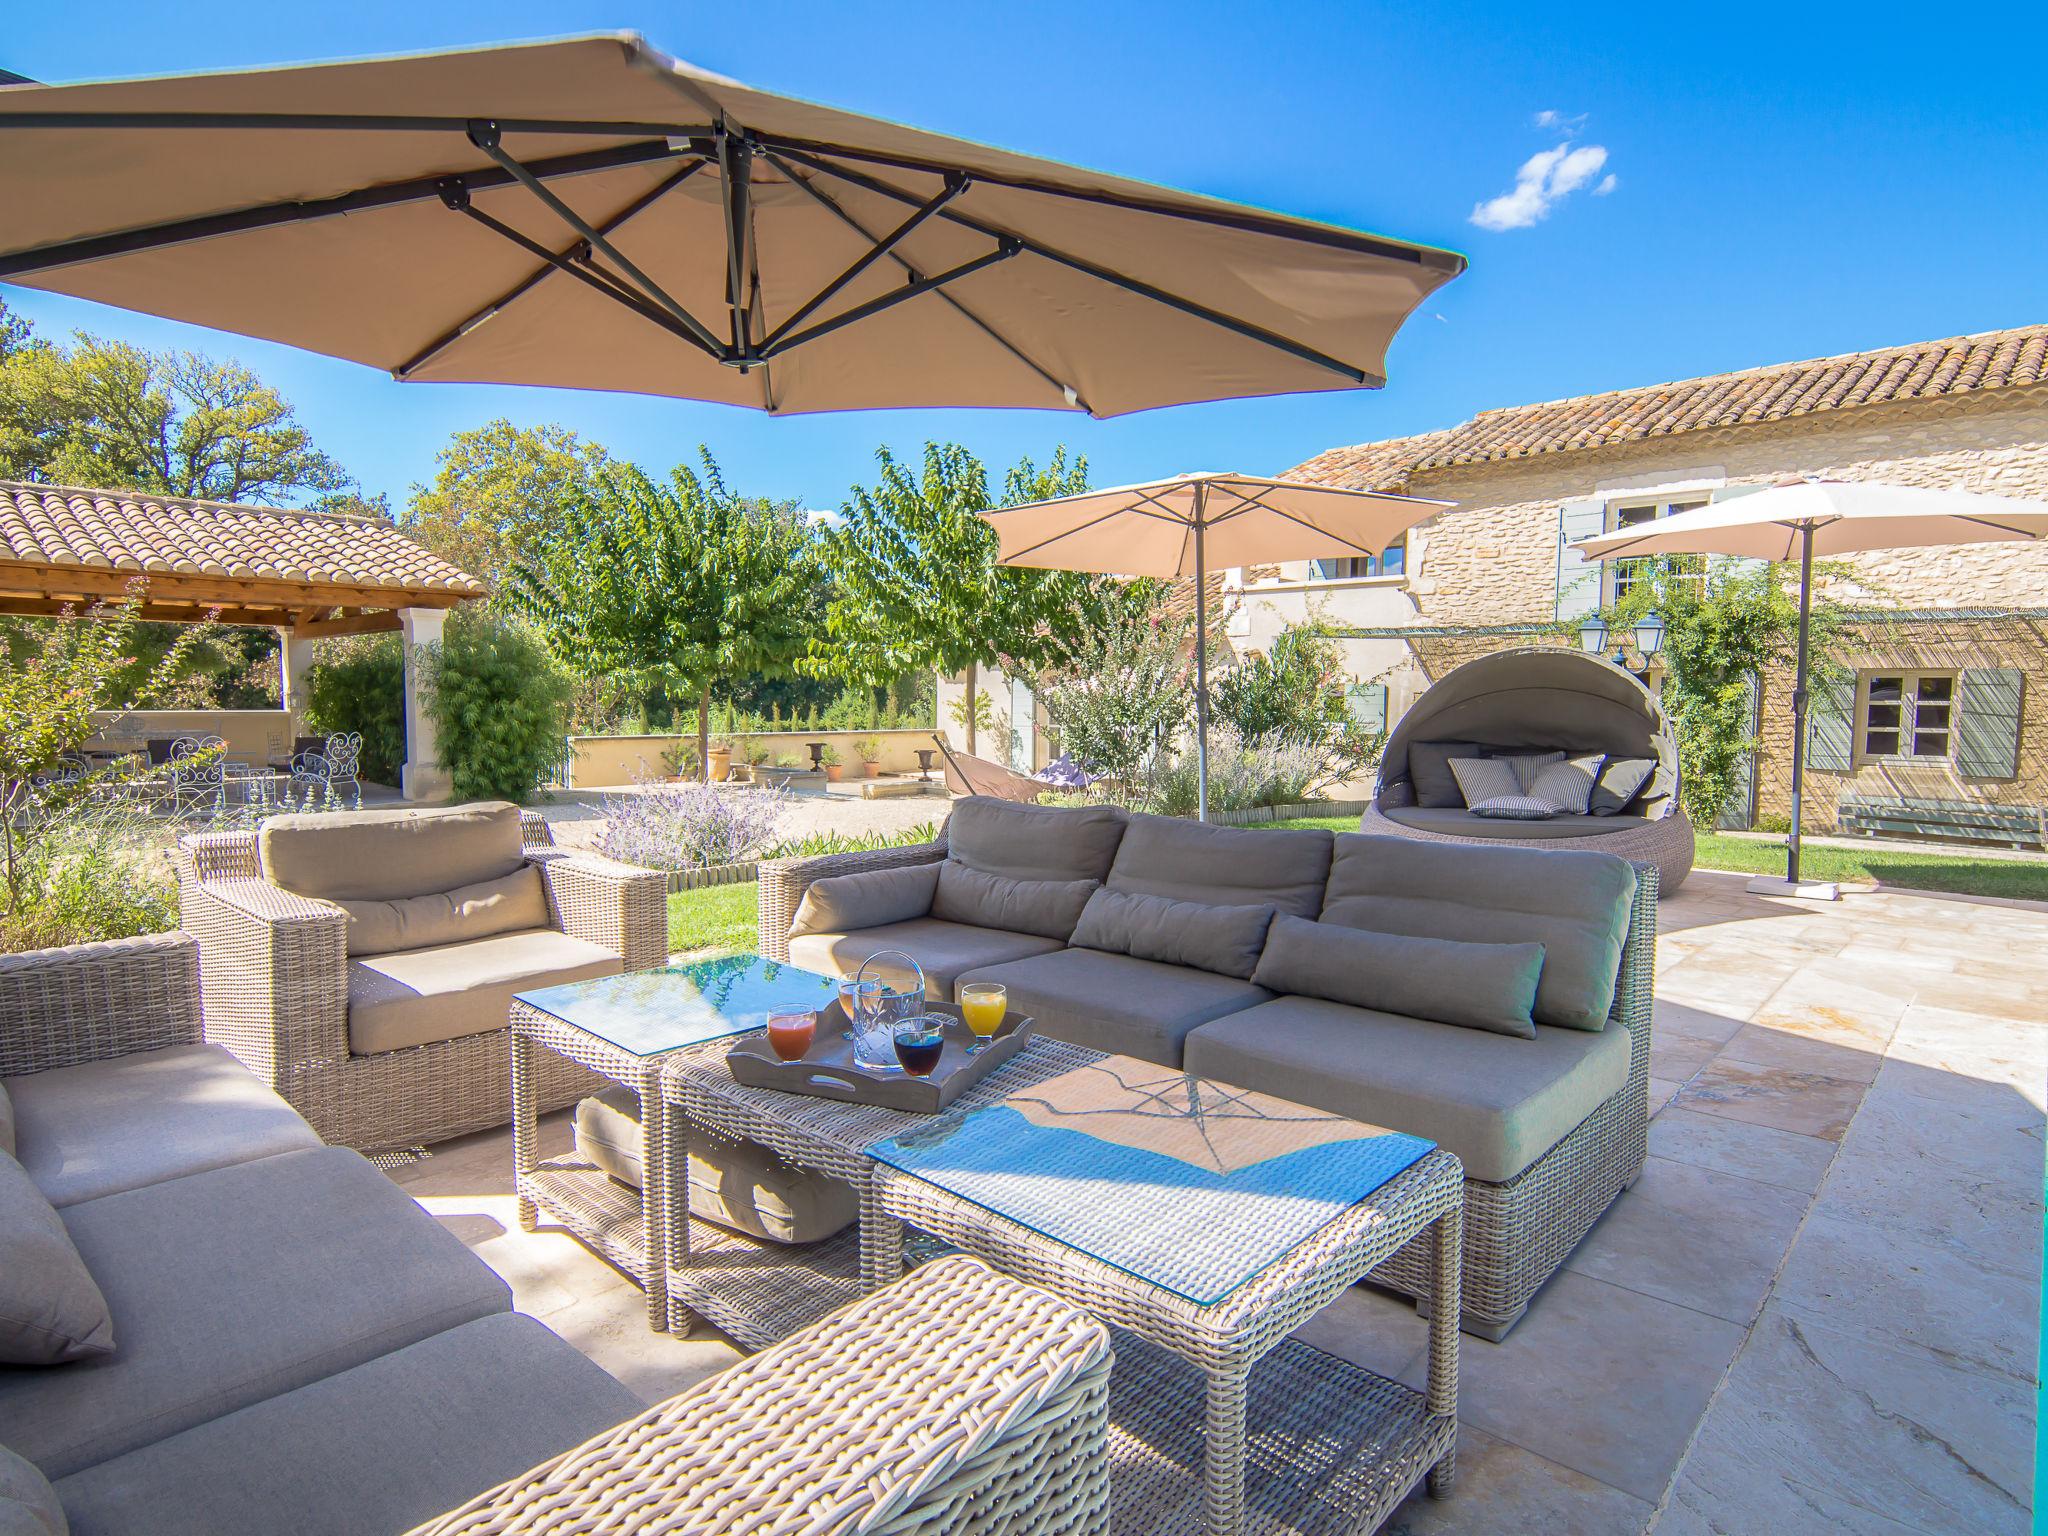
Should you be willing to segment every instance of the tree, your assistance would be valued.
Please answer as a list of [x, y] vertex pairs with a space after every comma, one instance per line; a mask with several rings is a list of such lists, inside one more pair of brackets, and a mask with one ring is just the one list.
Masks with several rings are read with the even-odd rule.
[[31, 343], [32, 329], [28, 321], [12, 312], [4, 300], [0, 298], [0, 364], [4, 362], [11, 354]]
[[1148, 609], [1134, 602], [1080, 636], [1070, 657], [1042, 679], [1040, 695], [1064, 752], [1129, 795], [1148, 778], [1160, 756], [1193, 718], [1192, 622], [1185, 614], [1173, 615], [1162, 601], [1154, 601]]
[[[1117, 598], [1114, 582], [1078, 573], [998, 566], [996, 533], [978, 514], [991, 508], [1073, 494], [1087, 488], [1086, 460], [1069, 461], [1062, 447], [1042, 472], [1027, 458], [1006, 473], [1001, 502], [992, 498], [984, 465], [959, 444], [926, 443], [921, 474], [914, 477], [885, 447], [877, 452], [882, 474], [874, 486], [853, 489], [843, 524], [828, 534], [823, 555], [834, 582], [826, 611], [830, 645], [814, 645], [808, 669], [879, 687], [911, 671], [965, 672], [969, 699], [977, 693], [979, 666], [996, 661], [1030, 670], [1067, 660], [1077, 638], [1100, 626]], [[964, 727], [968, 752], [975, 749], [976, 728], [971, 714]]]
[[679, 466], [663, 486], [632, 465], [609, 462], [567, 488], [558, 523], [512, 571], [506, 590], [513, 605], [537, 621], [553, 650], [584, 676], [628, 676], [698, 700], [698, 762], [708, 768], [711, 685], [721, 676], [788, 670], [812, 637], [816, 563], [812, 526], [794, 506], [734, 496], [707, 450], [704, 479]]
[[316, 448], [288, 402], [238, 362], [218, 362], [188, 351], [159, 353], [81, 333], [72, 348], [22, 341], [0, 352], [0, 471], [9, 477], [218, 500], [285, 499], [296, 493], [342, 491], [351, 484], [340, 464]]
[[559, 527], [560, 511], [575, 488], [587, 487], [597, 471], [611, 461], [607, 450], [556, 424], [520, 428], [499, 417], [478, 430], [456, 433], [440, 454], [433, 486], [415, 485], [402, 525], [408, 534], [451, 562], [497, 588], [538, 542]]

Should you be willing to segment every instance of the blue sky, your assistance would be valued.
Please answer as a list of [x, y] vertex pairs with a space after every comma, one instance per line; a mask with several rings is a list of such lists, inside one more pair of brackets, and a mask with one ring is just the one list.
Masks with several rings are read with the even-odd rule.
[[2048, 319], [2048, 124], [2036, 73], [2048, 32], [2041, 8], [1777, 5], [1712, 7], [1175, 3], [926, 4], [921, 1], [685, 5], [356, 0], [345, 7], [228, 0], [15, 7], [0, 35], [0, 66], [47, 81], [262, 64], [632, 27], [670, 53], [758, 85], [1017, 149], [1463, 250], [1471, 268], [1416, 315], [1394, 346], [1386, 390], [1185, 407], [1098, 423], [1050, 412], [920, 411], [771, 419], [735, 409], [626, 396], [462, 386], [400, 386], [374, 370], [13, 288], [5, 296], [49, 335], [76, 329], [240, 357], [288, 394], [322, 446], [399, 503], [452, 432], [491, 419], [562, 422], [655, 469], [711, 446], [737, 487], [829, 508], [870, 471], [877, 443], [913, 452], [927, 436], [963, 441], [998, 465], [1066, 443], [1089, 456], [1097, 484], [1135, 480], [1195, 467], [1277, 472], [1324, 448], [1449, 425], [1478, 409]]

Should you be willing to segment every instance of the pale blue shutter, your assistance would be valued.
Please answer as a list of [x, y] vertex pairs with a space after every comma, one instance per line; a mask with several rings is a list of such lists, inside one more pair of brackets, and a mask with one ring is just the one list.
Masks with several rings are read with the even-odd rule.
[[[1755, 751], [1745, 751], [1739, 756], [1735, 781], [1728, 801], [1721, 810], [1715, 823], [1716, 829], [1749, 830], [1754, 827], [1756, 814], [1757, 765]], [[1758, 675], [1750, 672], [1745, 679], [1747, 698], [1745, 713], [1745, 730], [1752, 738], [1759, 733], [1761, 725], [1761, 693]]]
[[1854, 719], [1856, 680], [1852, 675], [1814, 680], [1811, 687], [1806, 755], [1807, 765], [1822, 771], [1848, 773], [1853, 767]]
[[1347, 711], [1351, 720], [1363, 730], [1376, 734], [1386, 731], [1389, 690], [1387, 685], [1379, 683], [1349, 685], [1346, 691]]
[[1565, 503], [1560, 509], [1556, 577], [1556, 618], [1561, 621], [1576, 621], [1602, 608], [1601, 562], [1584, 560], [1570, 546], [1605, 532], [1605, 506], [1600, 500]]
[[1968, 669], [1961, 674], [1955, 748], [1955, 770], [1967, 777], [2007, 779], [2017, 777], [2025, 675], [2017, 669]]
[[[1709, 556], [1708, 567], [1710, 573], [1725, 572], [1732, 575], [1743, 575], [1760, 568], [1768, 563], [1751, 557], [1723, 556]], [[1708, 499], [1711, 505], [1757, 493], [1770, 488], [1766, 485], [1746, 484], [1722, 487], [1713, 491]]]
[[1309, 580], [1327, 580], [1334, 579], [1334, 561], [1318, 559], [1310, 561]]

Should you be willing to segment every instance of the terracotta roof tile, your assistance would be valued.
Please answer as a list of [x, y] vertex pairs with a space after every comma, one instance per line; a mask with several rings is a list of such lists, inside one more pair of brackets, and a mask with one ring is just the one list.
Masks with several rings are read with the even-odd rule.
[[485, 586], [375, 518], [165, 497], [139, 492], [97, 490], [0, 480], [0, 559], [151, 575], [207, 576], [440, 594], [485, 595]]
[[1583, 450], [1715, 428], [1783, 419], [1862, 406], [2048, 382], [2048, 324], [1944, 339], [1484, 412], [1446, 431], [1330, 450], [1289, 471], [1289, 477], [1368, 489], [1397, 490], [1416, 472]]

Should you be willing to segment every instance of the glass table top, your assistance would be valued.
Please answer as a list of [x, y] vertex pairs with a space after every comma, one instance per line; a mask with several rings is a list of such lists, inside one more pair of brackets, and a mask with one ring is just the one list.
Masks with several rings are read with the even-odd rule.
[[764, 1029], [770, 1012], [816, 1010], [837, 999], [837, 983], [832, 979], [753, 955], [738, 955], [621, 974], [518, 993], [516, 999], [590, 1034], [633, 1056], [647, 1057], [687, 1046]]
[[1220, 1301], [1342, 1213], [1435, 1149], [1432, 1142], [1128, 1058], [1114, 1057], [1069, 1072], [982, 1108], [945, 1111], [930, 1124], [870, 1148], [872, 1157], [1199, 1305]]

